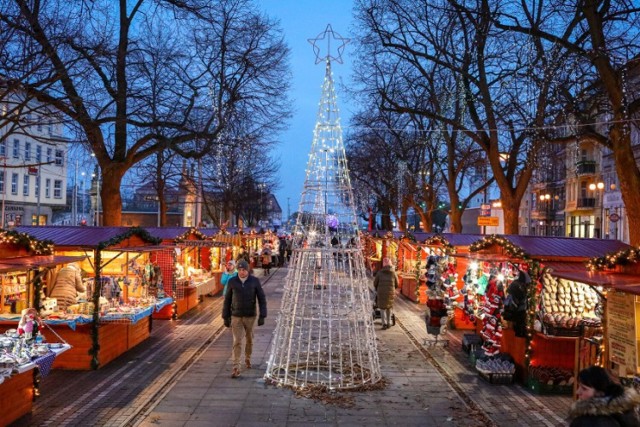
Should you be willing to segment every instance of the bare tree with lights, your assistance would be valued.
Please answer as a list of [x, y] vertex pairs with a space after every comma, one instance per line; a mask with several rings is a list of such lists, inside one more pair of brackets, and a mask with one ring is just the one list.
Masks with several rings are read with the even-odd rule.
[[[341, 62], [341, 54], [347, 41], [329, 27], [312, 41], [318, 62], [326, 62], [326, 70], [319, 110], [300, 203], [298, 219], [294, 229], [294, 243], [290, 268], [286, 280], [282, 304], [270, 352], [265, 378], [277, 384], [297, 388], [317, 386], [331, 390], [362, 388], [378, 382], [381, 378], [367, 277], [360, 243], [353, 195], [342, 137], [342, 131], [331, 69], [331, 60]], [[331, 55], [331, 50], [323, 57], [319, 51], [319, 42], [327, 42], [330, 48], [333, 41], [339, 42], [337, 57]]]

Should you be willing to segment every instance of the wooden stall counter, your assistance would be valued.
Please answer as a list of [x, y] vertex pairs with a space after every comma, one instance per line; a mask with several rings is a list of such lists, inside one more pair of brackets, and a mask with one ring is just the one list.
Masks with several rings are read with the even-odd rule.
[[0, 400], [0, 425], [5, 426], [10, 424], [25, 415], [31, 412], [33, 404], [34, 392], [34, 388], [33, 369], [28, 371], [14, 375], [4, 380], [0, 385], [0, 396], [3, 396]]
[[408, 298], [410, 300], [414, 302], [418, 302], [418, 298], [416, 295], [416, 287], [419, 285], [415, 277], [411, 275], [403, 275], [402, 280], [401, 290], [401, 294]]

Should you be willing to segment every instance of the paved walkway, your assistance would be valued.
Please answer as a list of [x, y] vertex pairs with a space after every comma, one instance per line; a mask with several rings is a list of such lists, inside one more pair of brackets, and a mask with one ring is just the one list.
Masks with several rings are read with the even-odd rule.
[[16, 425], [201, 426], [299, 426], [315, 425], [338, 426], [555, 426], [566, 425], [564, 418], [572, 399], [566, 396], [535, 396], [519, 385], [491, 385], [479, 378], [461, 347], [457, 330], [447, 337], [451, 340], [448, 348], [423, 346], [427, 336], [422, 317], [423, 308], [402, 298], [397, 299], [395, 310], [397, 326], [382, 331], [377, 321], [378, 345], [381, 369], [387, 385], [380, 390], [364, 392], [342, 392], [330, 397], [339, 404], [324, 403], [320, 400], [296, 397], [292, 390], [265, 384], [263, 379], [269, 347], [282, 294], [286, 269], [279, 269], [264, 281], [270, 313], [264, 326], [255, 329], [253, 369], [243, 370], [240, 378], [232, 380], [230, 353], [232, 337], [220, 319], [221, 297], [206, 298], [206, 302], [177, 321], [155, 321], [151, 338], [100, 370], [89, 372], [56, 371], [41, 384], [42, 397], [36, 401], [33, 413], [20, 420]]

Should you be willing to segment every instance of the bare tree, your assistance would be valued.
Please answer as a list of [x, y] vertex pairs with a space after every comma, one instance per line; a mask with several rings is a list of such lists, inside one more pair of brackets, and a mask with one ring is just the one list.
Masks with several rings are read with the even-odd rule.
[[102, 174], [101, 198], [106, 225], [119, 225], [121, 221], [120, 185], [125, 174], [131, 167], [156, 152], [170, 148], [184, 157], [200, 157], [215, 145], [232, 142], [218, 137], [234, 122], [251, 123], [250, 133], [257, 135], [273, 134], [281, 128], [290, 111], [286, 96], [289, 84], [287, 59], [288, 50], [276, 23], [261, 14], [250, 0], [222, 0], [217, 2], [157, 0], [117, 1], [106, 0], [70, 2], [63, 0], [28, 2], [12, 0], [0, 4], [0, 57], [16, 58], [0, 66], [0, 72], [29, 98], [61, 113], [74, 135], [73, 140], [83, 142], [95, 155]]
[[[640, 170], [637, 165], [632, 134], [640, 132], [638, 117], [640, 110], [640, 93], [637, 89], [638, 76], [640, 48], [640, 8], [636, 2], [631, 0], [610, 1], [604, 0], [586, 0], [569, 4], [554, 1], [544, 0], [536, 3], [534, 9], [526, 2], [512, 3], [509, 9], [495, 16], [495, 25], [502, 30], [528, 36], [535, 44], [551, 43], [564, 50], [574, 72], [564, 80], [563, 90], [558, 100], [577, 124], [575, 132], [554, 140], [559, 141], [592, 141], [612, 151], [623, 200], [627, 211], [631, 244], [640, 244]], [[597, 125], [605, 119], [606, 123]]]
[[[544, 140], [541, 130], [549, 116], [547, 102], [556, 70], [562, 59], [549, 43], [532, 44], [526, 37], [512, 33], [507, 35], [492, 23], [499, 6], [484, 0], [461, 2], [450, 0], [430, 1], [388, 0], [360, 0], [357, 5], [362, 60], [361, 67], [368, 67], [368, 77], [363, 73], [368, 90], [376, 91], [381, 100], [380, 108], [424, 117], [439, 123], [438, 130], [446, 126], [450, 135], [462, 135], [482, 149], [489, 167], [501, 193], [506, 233], [518, 233], [518, 209], [534, 169], [537, 153]], [[441, 79], [442, 74], [451, 76], [462, 89], [461, 99], [464, 104], [465, 117], [435, 107], [434, 103], [416, 103], [419, 97], [430, 93], [429, 83]], [[512, 48], [525, 45], [520, 49]]]

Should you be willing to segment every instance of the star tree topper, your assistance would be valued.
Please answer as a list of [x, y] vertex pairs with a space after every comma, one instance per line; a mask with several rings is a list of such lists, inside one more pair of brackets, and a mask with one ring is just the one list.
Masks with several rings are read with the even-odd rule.
[[[331, 24], [328, 24], [324, 32], [320, 33], [315, 39], [308, 39], [308, 42], [312, 44], [314, 52], [316, 56], [315, 65], [326, 60], [334, 60], [342, 65], [342, 55], [346, 45], [351, 39], [344, 38], [332, 30]], [[333, 56], [331, 52], [331, 38], [340, 44], [337, 49], [337, 56]], [[327, 48], [325, 56], [322, 54], [320, 44], [326, 42]]]

